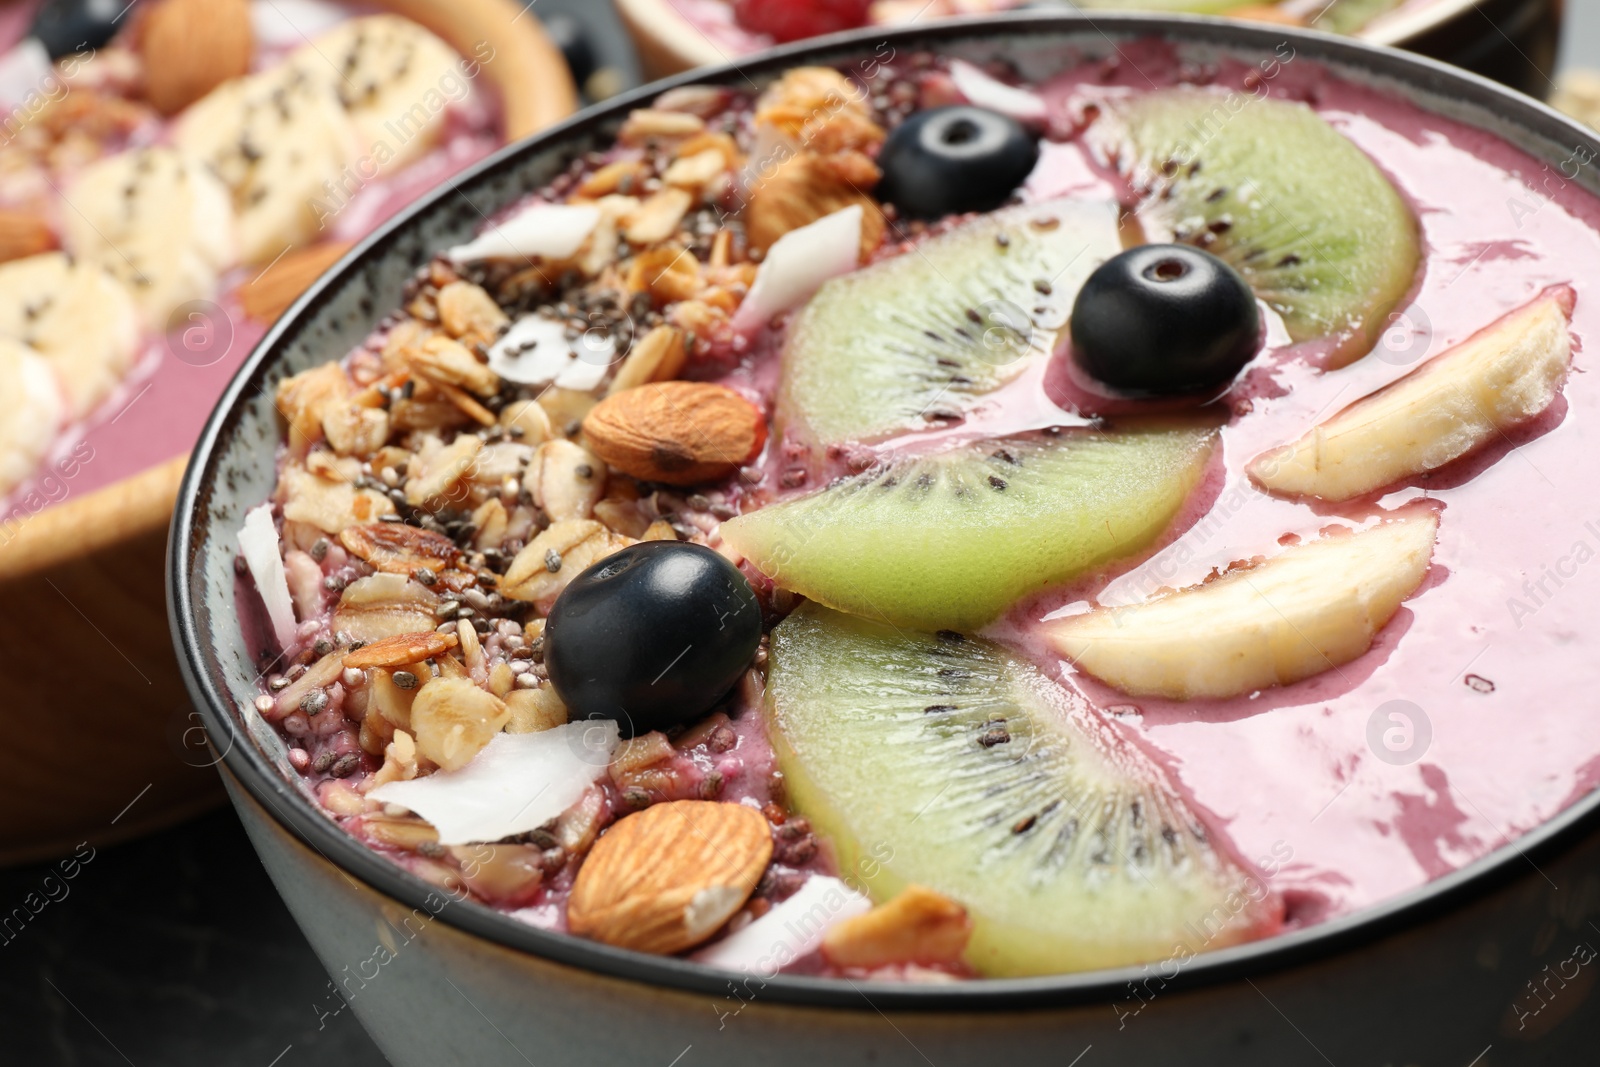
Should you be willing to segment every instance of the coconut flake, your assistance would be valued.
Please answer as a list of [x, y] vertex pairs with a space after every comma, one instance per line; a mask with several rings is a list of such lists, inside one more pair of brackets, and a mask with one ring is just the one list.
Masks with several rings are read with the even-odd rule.
[[1045, 101], [1033, 92], [1000, 82], [972, 64], [958, 59], [951, 62], [950, 75], [957, 88], [971, 104], [998, 112], [1022, 122], [1042, 122], [1048, 117]]
[[753, 973], [769, 977], [788, 964], [818, 950], [827, 930], [840, 921], [869, 911], [872, 906], [869, 899], [837, 878], [819, 875], [811, 878], [790, 897], [742, 929], [694, 954], [692, 958], [698, 962], [730, 971]]
[[520, 384], [541, 386], [551, 384], [561, 387], [586, 391], [598, 385], [616, 358], [615, 343], [609, 331], [592, 327], [570, 341], [567, 336], [569, 326], [565, 321], [542, 314], [534, 314], [518, 319], [489, 350], [488, 365], [500, 377]]
[[332, 29], [349, 17], [349, 13], [338, 6], [325, 0], [252, 0], [249, 9], [252, 36], [257, 46], [285, 49], [296, 48]]
[[386, 783], [368, 794], [374, 800], [404, 806], [437, 828], [440, 844], [452, 845], [494, 841], [535, 829], [572, 807], [587, 787], [606, 772], [619, 741], [617, 724], [610, 720], [580, 720], [538, 733], [498, 734], [467, 765], [454, 771], [438, 771], [424, 778]]
[[237, 536], [238, 543], [257, 590], [264, 604], [276, 638], [281, 649], [288, 649], [296, 635], [296, 624], [280, 548], [280, 543], [270, 504], [262, 504], [249, 511]]
[[474, 240], [450, 249], [446, 255], [457, 264], [490, 259], [517, 259], [537, 257], [552, 259], [566, 259], [576, 254], [594, 230], [601, 217], [600, 209], [587, 205], [562, 205], [542, 203], [533, 205], [497, 224], [492, 224]]
[[784, 234], [769, 248], [749, 291], [733, 320], [733, 327], [742, 333], [758, 329], [776, 314], [803, 304], [830, 278], [853, 271], [858, 264], [863, 211], [857, 203]]

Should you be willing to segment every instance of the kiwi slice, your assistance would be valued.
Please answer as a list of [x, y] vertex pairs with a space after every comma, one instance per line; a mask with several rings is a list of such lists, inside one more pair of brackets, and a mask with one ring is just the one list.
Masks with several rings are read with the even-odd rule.
[[1115, 432], [1076, 430], [965, 442], [941, 452], [896, 458], [804, 497], [771, 505], [722, 524], [723, 540], [779, 585], [838, 609], [907, 626], [975, 628], [989, 622], [1022, 597], [1072, 579], [1101, 564], [1143, 549], [1165, 530], [1199, 480], [1215, 436], [1208, 426], [1172, 426]]
[[1076, 291], [1095, 268], [1121, 250], [1117, 207], [1108, 201], [1050, 201], [989, 213], [888, 259], [826, 283], [794, 319], [788, 335], [776, 405], [777, 422], [790, 436], [825, 444], [869, 439], [958, 419], [974, 400], [1016, 376], [1032, 359], [1048, 357], [1069, 314]]
[[1048, 974], [1180, 957], [1272, 932], [1281, 918], [1281, 907], [1264, 883], [1227, 854], [1159, 768], [1091, 708], [997, 646], [951, 633], [909, 633], [805, 604], [772, 633], [764, 714], [791, 802], [831, 841], [841, 873], [882, 902], [912, 883], [926, 885], [964, 904], [975, 923], [966, 958], [979, 972], [992, 976]]
[[1332, 363], [1338, 365], [1367, 353], [1385, 324], [1385, 316], [1409, 291], [1420, 263], [1417, 224], [1397, 190], [1360, 149], [1304, 104], [1189, 87], [1140, 94], [1118, 104], [1094, 128], [1094, 136], [1143, 198], [1137, 213], [1152, 240], [1184, 240], [1218, 256], [1239, 270], [1260, 298], [1281, 315], [1293, 340], [1337, 337]]

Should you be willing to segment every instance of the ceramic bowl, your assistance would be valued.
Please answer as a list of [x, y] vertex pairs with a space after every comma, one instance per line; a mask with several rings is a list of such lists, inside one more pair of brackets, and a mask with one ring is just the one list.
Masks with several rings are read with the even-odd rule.
[[[576, 156], [608, 146], [626, 113], [672, 85], [705, 82], [758, 86], [794, 64], [852, 62], [886, 44], [902, 54], [928, 48], [980, 62], [1005, 55], [1029, 78], [1146, 35], [1169, 39], [1184, 60], [1234, 57], [1251, 64], [1283, 42], [1342, 77], [1494, 133], [1541, 159], [1560, 161], [1594, 137], [1538, 102], [1430, 60], [1328, 36], [1209, 20], [1023, 15], [824, 39], [655, 84], [582, 114], [485, 162], [372, 236], [305, 295], [254, 351], [214, 413], [182, 484], [169, 551], [170, 622], [182, 665], [239, 813], [267, 869], [332, 977], [318, 1012], [353, 1011], [398, 1067], [442, 1064], [846, 1065], [1139, 1064], [1225, 1065], [1578, 1063], [1590, 1060], [1600, 1021], [1588, 997], [1596, 966], [1575, 964], [1574, 945], [1600, 943], [1600, 793], [1580, 801], [1545, 825], [1460, 870], [1360, 912], [1279, 937], [1203, 955], [1181, 968], [1144, 967], [1049, 977], [918, 986], [790, 976], [744, 977], [544, 931], [469, 901], [453, 900], [345, 834], [319, 808], [289, 767], [284, 743], [252, 712], [257, 672], [240, 627], [234, 538], [244, 513], [271, 493], [280, 428], [270, 397], [282, 378], [348, 352], [399, 299], [405, 280], [438, 249], [465, 239], [488, 216], [559, 174]], [[1535, 982], [1554, 990], [1545, 1009], [1529, 1015]], [[1600, 193], [1600, 176], [1588, 168], [1576, 180]]]

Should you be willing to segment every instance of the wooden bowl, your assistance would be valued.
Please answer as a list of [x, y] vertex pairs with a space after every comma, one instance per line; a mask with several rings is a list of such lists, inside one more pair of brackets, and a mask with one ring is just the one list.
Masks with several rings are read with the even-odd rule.
[[[0, 731], [10, 752], [0, 783], [0, 864], [24, 863], [69, 852], [81, 842], [100, 845], [146, 833], [223, 802], [223, 791], [184, 686], [172, 650], [165, 611], [164, 552], [177, 489], [188, 458], [186, 453], [87, 495], [67, 499], [5, 529], [0, 544], [0, 637], [10, 680], [0, 701]], [[579, 99], [561, 54], [518, 0], [384, 0], [381, 6], [427, 27], [466, 56], [485, 41], [495, 48], [495, 60], [481, 68], [501, 95], [503, 140], [517, 141], [573, 113]]]
[[[1370, 43], [1401, 47], [1450, 62], [1541, 98], [1550, 91], [1549, 75], [1554, 65], [1563, 0], [1436, 0], [1391, 13], [1355, 36]], [[614, 0], [619, 16], [633, 38], [647, 77], [653, 79], [701, 66], [726, 63], [738, 58], [701, 32], [672, 6], [671, 0]]]

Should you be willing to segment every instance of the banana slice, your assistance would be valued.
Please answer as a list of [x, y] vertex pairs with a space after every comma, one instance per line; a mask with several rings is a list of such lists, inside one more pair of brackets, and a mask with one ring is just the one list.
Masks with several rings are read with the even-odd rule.
[[1352, 660], [1364, 653], [1401, 604], [1420, 584], [1428, 568], [1437, 529], [1436, 515], [1420, 512], [1355, 533], [1332, 534], [1288, 550], [1252, 568], [1132, 607], [1105, 608], [1046, 624], [1047, 642], [1082, 670], [1130, 695], [1179, 699], [1226, 698], [1303, 679]]
[[380, 14], [349, 20], [293, 53], [286, 65], [331, 86], [358, 134], [361, 155], [380, 176], [419, 160], [438, 140], [445, 125], [448, 104], [465, 99], [471, 84], [461, 71], [461, 58], [448, 44], [414, 22], [396, 15]]
[[1247, 470], [1258, 484], [1274, 492], [1340, 501], [1364, 494], [1451, 462], [1501, 437], [1504, 432], [1544, 412], [1560, 393], [1571, 362], [1572, 342], [1568, 325], [1576, 297], [1572, 289], [1562, 286], [1543, 295], [1384, 388], [1355, 402], [1290, 444], [1272, 450], [1254, 459]]
[[[70, 414], [80, 418], [104, 400], [133, 363], [141, 347], [140, 313], [132, 294], [112, 273], [91, 260], [73, 260], [63, 253], [53, 252], [0, 264], [0, 337], [14, 341], [53, 364], [70, 402]], [[0, 397], [10, 397], [10, 390], [0, 390]]]
[[66, 245], [76, 256], [101, 264], [132, 291], [147, 327], [164, 332], [170, 311], [187, 301], [211, 297], [220, 273], [235, 261], [232, 214], [227, 190], [203, 167], [165, 146], [123, 152], [90, 166], [66, 194], [63, 214]]
[[174, 139], [179, 151], [212, 167], [229, 189], [236, 221], [240, 259], [248, 263], [269, 262], [291, 246], [309, 242], [325, 224], [333, 204], [342, 203], [350, 180], [345, 171], [359, 159], [359, 139], [331, 84], [335, 72], [313, 77], [300, 67], [286, 63], [278, 68], [225, 83], [183, 112], [175, 126]]
[[6, 399], [0, 406], [0, 496], [7, 494], [32, 473], [48, 449], [65, 415], [66, 405], [56, 376], [46, 359], [18, 340], [0, 335], [0, 396]]

